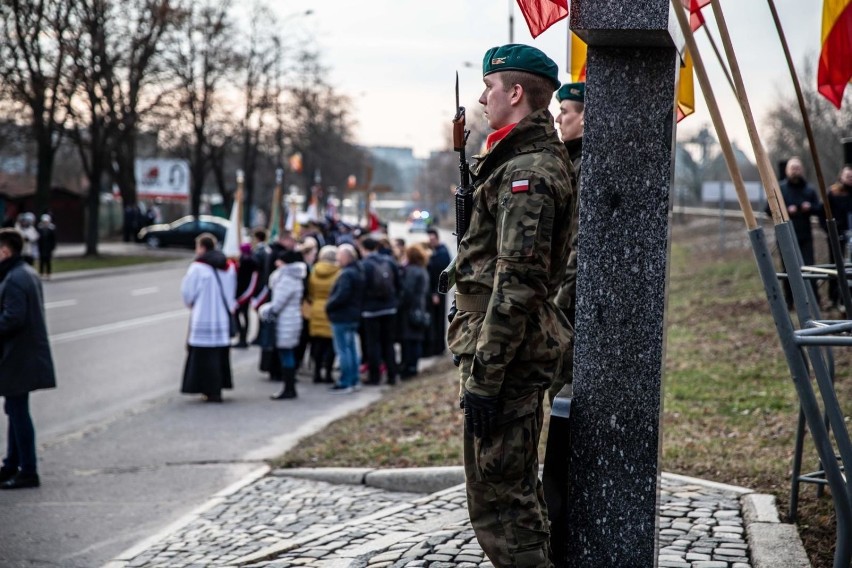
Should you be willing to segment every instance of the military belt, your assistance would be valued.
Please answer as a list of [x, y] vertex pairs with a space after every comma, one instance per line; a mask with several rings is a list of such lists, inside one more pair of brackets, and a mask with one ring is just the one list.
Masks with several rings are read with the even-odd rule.
[[457, 292], [455, 295], [456, 306], [459, 311], [474, 312], [486, 312], [491, 296], [486, 294], [462, 294]]

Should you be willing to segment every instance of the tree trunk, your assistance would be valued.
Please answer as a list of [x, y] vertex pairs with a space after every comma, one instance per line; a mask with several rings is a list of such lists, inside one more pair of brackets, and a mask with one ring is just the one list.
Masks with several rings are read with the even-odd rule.
[[115, 180], [120, 192], [122, 203], [124, 207], [131, 206], [135, 207], [138, 201], [137, 186], [135, 175], [136, 143], [135, 136], [128, 134], [123, 134], [116, 142], [112, 157], [115, 164], [114, 172]]
[[90, 184], [89, 193], [87, 200], [87, 226], [86, 237], [85, 256], [98, 256], [99, 228], [99, 217], [101, 186], [101, 182], [104, 171], [104, 160], [101, 154], [93, 143], [91, 169], [89, 177]]
[[204, 160], [202, 143], [197, 140], [193, 149], [191, 168], [192, 177], [191, 214], [197, 218], [200, 213], [201, 196], [204, 182]]
[[39, 214], [47, 212], [49, 207], [50, 193], [52, 182], [52, 173], [55, 155], [55, 151], [52, 144], [52, 138], [50, 130], [39, 124], [35, 129], [38, 156], [34, 202], [34, 211]]

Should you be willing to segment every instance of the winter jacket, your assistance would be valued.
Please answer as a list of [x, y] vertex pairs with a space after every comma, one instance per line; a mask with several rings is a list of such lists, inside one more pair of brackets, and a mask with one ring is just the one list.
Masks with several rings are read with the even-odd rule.
[[[361, 316], [368, 318], [396, 314], [401, 288], [401, 280], [399, 267], [395, 260], [390, 256], [377, 252], [368, 255], [362, 260], [365, 277], [365, 287], [364, 302]], [[394, 291], [389, 297], [377, 297], [371, 293], [371, 286], [373, 271], [382, 269], [390, 270], [394, 280]]]
[[563, 280], [567, 268], [575, 193], [571, 182], [569, 155], [557, 137], [549, 110], [541, 109], [528, 115], [473, 165], [471, 172], [474, 182], [473, 205], [469, 228], [459, 244], [456, 260], [456, 300], [459, 311], [448, 328], [448, 344], [454, 355], [473, 356], [473, 366], [463, 388], [477, 395], [517, 398], [550, 385], [550, 376], [528, 377], [506, 372], [511, 368], [521, 368], [528, 364], [557, 364], [570, 347], [571, 331], [564, 316], [547, 298]]
[[274, 318], [276, 322], [276, 347], [280, 348], [289, 349], [296, 347], [299, 343], [302, 327], [301, 303], [304, 292], [304, 280], [307, 274], [307, 265], [301, 261], [280, 266], [270, 275], [269, 284], [272, 294], [272, 298], [270, 302], [260, 307], [259, 312], [260, 317], [265, 320]]
[[354, 261], [341, 270], [333, 286], [325, 307], [329, 320], [333, 323], [356, 323], [360, 322], [366, 284], [363, 266], [360, 261]]
[[318, 261], [314, 266], [308, 279], [308, 297], [310, 301], [309, 335], [315, 337], [332, 338], [332, 333], [330, 322], [325, 307], [333, 286], [340, 272], [340, 266], [324, 261]]
[[200, 255], [190, 266], [182, 282], [181, 289], [183, 301], [191, 310], [188, 344], [195, 347], [224, 347], [230, 345], [230, 314], [235, 308], [236, 275], [234, 267], [228, 264], [224, 254], [214, 250]]
[[425, 340], [427, 328], [423, 327], [418, 327], [411, 324], [411, 313], [418, 310], [425, 313], [427, 309], [427, 298], [429, 282], [429, 277], [426, 267], [410, 264], [403, 269], [402, 290], [398, 315], [403, 340]]
[[0, 263], [0, 275], [6, 273], [0, 284], [0, 396], [18, 395], [41, 389], [52, 388], [56, 386], [54, 369], [46, 327], [43, 296], [41, 283], [35, 271], [17, 255]]

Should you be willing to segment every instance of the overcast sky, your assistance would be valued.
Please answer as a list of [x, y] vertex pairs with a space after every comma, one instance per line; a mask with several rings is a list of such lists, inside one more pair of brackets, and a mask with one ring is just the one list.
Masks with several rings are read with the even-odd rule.
[[[533, 40], [514, 0], [329, 0], [271, 0], [281, 19], [284, 33], [290, 27], [303, 27], [313, 32], [319, 43], [324, 63], [330, 68], [329, 81], [340, 91], [352, 97], [352, 114], [357, 121], [356, 142], [368, 145], [411, 146], [419, 157], [446, 146], [446, 128], [454, 111], [454, 76], [459, 71], [462, 104], [474, 109], [482, 89], [481, 64], [483, 53], [492, 46], [508, 43], [510, 5], [514, 13], [514, 42], [533, 45], [543, 50], [559, 65], [561, 81], [567, 82], [567, 18], [552, 27]], [[762, 0], [722, 0], [722, 6], [743, 73], [748, 95], [759, 125], [766, 108], [779, 96], [793, 93], [783, 54], [767, 3]], [[797, 67], [801, 68], [806, 55], [815, 60], [819, 52], [822, 1], [816, 0], [775, 0]], [[736, 103], [702, 30], [697, 37], [732, 139], [751, 156], [749, 140]], [[711, 121], [696, 80], [696, 113], [679, 124], [678, 137], [683, 140]], [[722, 47], [710, 6], [703, 11], [721, 51]], [[300, 15], [310, 8], [312, 15]]]

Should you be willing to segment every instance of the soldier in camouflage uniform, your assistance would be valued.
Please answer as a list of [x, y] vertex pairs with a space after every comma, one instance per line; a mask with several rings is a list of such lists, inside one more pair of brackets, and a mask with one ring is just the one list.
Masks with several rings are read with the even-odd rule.
[[[580, 179], [580, 172], [584, 126], [584, 104], [585, 82], [564, 84], [555, 94], [560, 106], [560, 112], [556, 118], [560, 136], [568, 153], [573, 169], [572, 179], [576, 192], [575, 205], [572, 218], [571, 250], [568, 261], [568, 268], [562, 283], [554, 299], [556, 306], [561, 309], [566, 316], [573, 330], [575, 322], [576, 298], [577, 250], [578, 234]], [[573, 340], [571, 348], [567, 350], [563, 363], [565, 369], [559, 378], [555, 379], [548, 392], [551, 403], [566, 382], [571, 383], [573, 379]]]
[[448, 330], [449, 347], [459, 360], [462, 408], [465, 414], [464, 453], [469, 515], [480, 544], [495, 567], [538, 568], [551, 566], [548, 517], [538, 474], [537, 448], [543, 419], [542, 403], [545, 390], [562, 371], [562, 357], [572, 337], [565, 317], [548, 298], [563, 279], [567, 265], [574, 199], [568, 154], [558, 138], [547, 105], [558, 84], [556, 65], [540, 51], [528, 46], [512, 44], [489, 49], [483, 61], [483, 78], [486, 88], [480, 99], [493, 132], [487, 142], [487, 150], [472, 167], [474, 191], [471, 224], [459, 245], [455, 274], [457, 312]]

